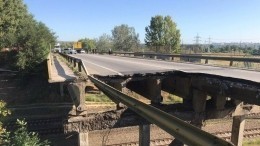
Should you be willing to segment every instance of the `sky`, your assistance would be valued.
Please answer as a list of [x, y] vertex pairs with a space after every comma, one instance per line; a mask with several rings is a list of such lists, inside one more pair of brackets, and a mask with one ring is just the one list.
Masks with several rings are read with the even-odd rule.
[[27, 6], [30, 13], [34, 15], [35, 19], [44, 23], [57, 35], [59, 41], [76, 41], [82, 38], [97, 38], [105, 33], [111, 35], [111, 31], [114, 27], [122, 24], [126, 24], [130, 27], [134, 27], [139, 36], [140, 41], [144, 43], [145, 33], [145, 27], [150, 24], [151, 17], [158, 15], [167, 16], [167, 15], [171, 16], [181, 33], [181, 39], [184, 44], [190, 44], [195, 43], [195, 37], [198, 33], [200, 37], [200, 44], [207, 43], [210, 37], [210, 42], [260, 42], [260, 0], [24, 0], [24, 2]]

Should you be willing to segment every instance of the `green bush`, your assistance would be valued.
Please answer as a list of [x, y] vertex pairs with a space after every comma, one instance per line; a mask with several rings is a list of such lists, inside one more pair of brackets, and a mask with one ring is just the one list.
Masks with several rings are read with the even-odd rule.
[[46, 140], [42, 142], [40, 140], [38, 137], [38, 134], [34, 132], [28, 132], [26, 127], [27, 123], [25, 121], [17, 119], [17, 123], [19, 128], [12, 134], [10, 135], [14, 135], [10, 137], [10, 143], [8, 143], [12, 146], [48, 146], [49, 144], [50, 143]]
[[17, 121], [18, 129], [13, 132], [9, 132], [3, 127], [2, 122], [4, 121], [7, 116], [11, 114], [9, 110], [5, 107], [5, 102], [1, 101], [0, 102], [0, 145], [7, 146], [48, 146], [49, 144], [48, 140], [42, 141], [38, 138], [38, 134], [34, 132], [28, 132], [26, 127], [27, 123], [23, 120], [21, 120], [17, 119]]

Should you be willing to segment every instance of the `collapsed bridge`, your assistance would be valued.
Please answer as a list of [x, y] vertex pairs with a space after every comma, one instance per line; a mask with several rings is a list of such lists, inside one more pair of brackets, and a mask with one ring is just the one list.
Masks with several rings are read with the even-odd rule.
[[[161, 91], [165, 91], [183, 98], [183, 105], [192, 107], [195, 112], [195, 117], [200, 120], [201, 115], [206, 111], [206, 107], [210, 107], [216, 113], [212, 114], [216, 117], [220, 117], [223, 116], [223, 111], [227, 106], [235, 107], [242, 101], [253, 104], [260, 105], [259, 99], [260, 93], [259, 83], [260, 79], [258, 77], [260, 73], [256, 71], [252, 71], [244, 70], [203, 65], [199, 65], [186, 63], [178, 63], [166, 61], [119, 57], [104, 55], [84, 55], [65, 56], [69, 62], [73, 63], [75, 68], [78, 65], [79, 72], [83, 70], [89, 75], [93, 75], [100, 80], [120, 91], [126, 93], [129, 91], [133, 91], [150, 100], [152, 104], [157, 105], [162, 101]], [[129, 104], [119, 97], [117, 93], [111, 94], [115, 91], [110, 90], [106, 90], [108, 87], [91, 76], [88, 78], [105, 93], [117, 104], [121, 102], [131, 107]], [[78, 110], [84, 110], [84, 106], [82, 103], [78, 103]], [[184, 140], [181, 136], [180, 140]], [[208, 103], [212, 106], [207, 106]], [[149, 120], [152, 117], [148, 117]]]

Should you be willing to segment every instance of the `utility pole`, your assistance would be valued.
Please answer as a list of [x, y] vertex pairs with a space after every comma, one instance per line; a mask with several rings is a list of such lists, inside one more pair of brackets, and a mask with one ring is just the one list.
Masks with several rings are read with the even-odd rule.
[[198, 32], [196, 37], [195, 35], [195, 41], [194, 39], [195, 43], [196, 46], [194, 47], [196, 47], [194, 51], [194, 53], [198, 52], [196, 51], [200, 49], [199, 48], [200, 38], [201, 38], [198, 34]]
[[209, 35], [208, 42], [208, 53], [210, 53], [210, 47], [211, 41], [211, 37]]

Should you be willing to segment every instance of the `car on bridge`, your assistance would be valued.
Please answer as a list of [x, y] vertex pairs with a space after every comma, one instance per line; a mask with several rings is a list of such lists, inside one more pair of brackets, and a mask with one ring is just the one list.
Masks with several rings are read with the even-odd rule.
[[85, 50], [80, 50], [80, 53], [86, 53]]
[[67, 49], [63, 49], [62, 53], [67, 54], [77, 54], [77, 51], [71, 48], [65, 48]]

